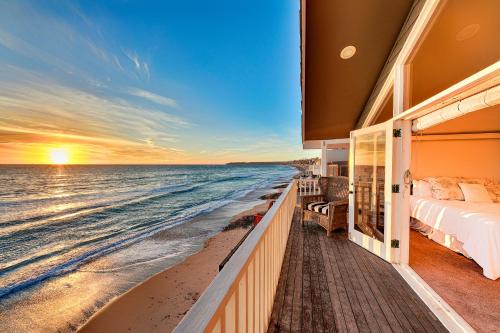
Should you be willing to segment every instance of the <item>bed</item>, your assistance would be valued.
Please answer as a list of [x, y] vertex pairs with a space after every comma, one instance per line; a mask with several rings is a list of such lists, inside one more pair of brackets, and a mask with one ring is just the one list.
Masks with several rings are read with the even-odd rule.
[[420, 231], [433, 240], [476, 261], [483, 269], [483, 275], [488, 278], [494, 280], [500, 277], [500, 203], [476, 203], [454, 200], [439, 200], [429, 197], [411, 196], [411, 207], [412, 227]]

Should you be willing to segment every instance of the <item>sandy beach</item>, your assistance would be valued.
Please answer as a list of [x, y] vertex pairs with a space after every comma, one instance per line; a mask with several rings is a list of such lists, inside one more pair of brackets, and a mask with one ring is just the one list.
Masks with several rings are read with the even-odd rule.
[[218, 266], [248, 231], [250, 227], [241, 222], [245, 217], [266, 211], [270, 202], [265, 202], [233, 217], [229, 224], [239, 226], [219, 233], [205, 242], [203, 249], [187, 258], [182, 262], [153, 276], [112, 301], [90, 318], [85, 325], [80, 328], [79, 332], [168, 332], [174, 329], [179, 322], [218, 273]]

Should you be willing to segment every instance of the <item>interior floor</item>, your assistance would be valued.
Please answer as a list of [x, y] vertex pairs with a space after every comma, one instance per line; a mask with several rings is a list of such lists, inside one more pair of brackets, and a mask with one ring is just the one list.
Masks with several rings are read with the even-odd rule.
[[409, 259], [411, 268], [432, 288], [460, 315], [475, 329], [479, 332], [500, 332], [500, 279], [494, 281], [482, 276], [482, 269], [477, 263], [434, 242], [416, 231], [410, 230], [410, 255]]

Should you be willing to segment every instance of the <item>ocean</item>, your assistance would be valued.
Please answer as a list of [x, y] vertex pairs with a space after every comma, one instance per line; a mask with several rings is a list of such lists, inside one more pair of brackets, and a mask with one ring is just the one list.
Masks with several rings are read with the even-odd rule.
[[[258, 197], [280, 182], [289, 181], [297, 171], [289, 166], [264, 165], [173, 166], [0, 166], [0, 330], [72, 331], [106, 302], [152, 275], [172, 265], [198, 250], [205, 240], [221, 230], [232, 216], [259, 203]], [[41, 318], [48, 309], [52, 311], [52, 319]]]

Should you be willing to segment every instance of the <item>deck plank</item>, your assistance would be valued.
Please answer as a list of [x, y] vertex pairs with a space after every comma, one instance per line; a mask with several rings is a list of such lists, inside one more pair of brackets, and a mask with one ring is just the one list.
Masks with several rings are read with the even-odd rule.
[[307, 240], [311, 255], [310, 258], [311, 271], [310, 269], [311, 277], [310, 276], [311, 285], [311, 289], [312, 311], [312, 324], [314, 332], [318, 332], [319, 333], [324, 332], [323, 311], [323, 306], [321, 296], [321, 286], [319, 284], [318, 274], [319, 275], [317, 264], [318, 258], [318, 253], [314, 249], [314, 233], [307, 233]]
[[[380, 291], [382, 298], [388, 305], [397, 320], [400, 327], [402, 327], [402, 331], [407, 332], [415, 332], [412, 326], [399, 305], [398, 306], [397, 300], [392, 293], [391, 288], [387, 288], [385, 284], [381, 282], [386, 278], [379, 272], [380, 268], [376, 269], [372, 266], [367, 256], [362, 255], [362, 252], [359, 257], [363, 262], [365, 266], [366, 271], [372, 278], [376, 282], [377, 286]], [[361, 247], [354, 247], [353, 250], [357, 252], [364, 251]]]
[[354, 315], [356, 324], [358, 328], [359, 332], [370, 332], [370, 330], [362, 309], [357, 297], [355, 289], [351, 282], [349, 276], [348, 271], [350, 267], [346, 265], [339, 250], [339, 243], [345, 240], [339, 239], [335, 242], [328, 242], [330, 250], [334, 257], [336, 262], [338, 262], [338, 265], [341, 276], [341, 278], [344, 283], [346, 291], [352, 311]]
[[[377, 301], [392, 331], [399, 332], [403, 331], [403, 327], [399, 323], [399, 322], [381, 292], [377, 284], [377, 280], [375, 280], [369, 272], [364, 274], [365, 278], [372, 293], [374, 297]], [[362, 256], [356, 255], [354, 257], [357, 262], [359, 267], [361, 271], [366, 272], [368, 268], [366, 267]]]
[[[310, 274], [311, 274], [310, 256], [311, 256], [307, 234], [306, 232], [304, 236], [303, 259], [303, 264], [302, 287], [302, 298], [303, 302], [302, 307], [302, 332], [313, 332], [312, 321], [312, 302]], [[307, 228], [307, 226], [304, 227]]]
[[[397, 297], [405, 302], [408, 310], [407, 315], [416, 318], [416, 319], [424, 329], [427, 332], [447, 332], [446, 329], [443, 331], [443, 326], [413, 291], [400, 276], [394, 268], [389, 264], [383, 266], [382, 268], [391, 278], [392, 285]], [[370, 260], [377, 260], [378, 258], [372, 255]]]
[[[280, 316], [283, 311], [283, 306], [285, 295], [286, 286], [287, 278], [289, 275], [289, 269], [294, 269], [290, 267], [290, 261], [292, 249], [293, 241], [288, 241], [286, 245], [285, 253], [281, 269], [275, 298], [273, 304], [273, 309], [271, 315], [268, 331], [272, 333], [276, 332], [280, 332]], [[293, 234], [291, 231], [290, 233], [292, 236]]]
[[[375, 297], [373, 292], [369, 286], [367, 280], [366, 276], [364, 275], [355, 258], [358, 254], [352, 251], [350, 247], [348, 242], [341, 242], [344, 252], [347, 259], [354, 275], [357, 276], [357, 280], [360, 285], [362, 291], [362, 295], [365, 299], [367, 306], [371, 312], [370, 320], [372, 320], [378, 324], [376, 328], [369, 327], [372, 331], [379, 330], [377, 331], [388, 333], [392, 332], [389, 324]], [[368, 315], [365, 311], [365, 315], [368, 319]]]
[[418, 296], [407, 284], [401, 277], [397, 271], [390, 265], [387, 265], [388, 267], [389, 274], [394, 277], [393, 282], [398, 286], [397, 290], [399, 291], [401, 297], [403, 297], [416, 316], [426, 329], [427, 331], [431, 332], [435, 331], [440, 332], [448, 332], [428, 307], [422, 302]]
[[313, 251], [317, 254], [316, 259], [316, 263], [318, 278], [318, 286], [321, 300], [322, 314], [325, 332], [337, 332], [336, 327], [335, 320], [335, 316], [333, 310], [332, 304], [330, 298], [330, 289], [326, 278], [325, 263], [325, 259], [321, 250], [319, 241], [320, 237], [316, 233], [312, 239]]
[[332, 237], [327, 237], [323, 229], [311, 222], [307, 222], [302, 226], [296, 213], [291, 227], [272, 311], [268, 332], [427, 332], [448, 332], [394, 268], [393, 266], [350, 241], [343, 232], [334, 232]]
[[319, 257], [322, 254], [315, 250], [315, 233], [309, 231], [307, 234], [309, 248], [311, 252], [311, 291], [313, 310], [312, 315], [314, 332], [324, 332], [326, 328], [326, 324], [324, 321], [323, 316], [327, 306], [323, 303], [321, 288], [324, 287], [319, 283], [320, 273], [321, 275], [318, 265], [318, 261], [323, 259]]
[[364, 282], [364, 278], [362, 281], [355, 273], [355, 268], [357, 265], [353, 263], [351, 251], [345, 249], [350, 245], [343, 241], [341, 242], [337, 242], [338, 250], [346, 268], [348, 278], [349, 278], [353, 287], [355, 294], [367, 323], [370, 332], [381, 332], [377, 321], [374, 315], [375, 313], [371, 307], [363, 291], [362, 286], [362, 282]]
[[[326, 245], [328, 253], [329, 261], [331, 265], [339, 298], [347, 329], [348, 332], [359, 332], [353, 310], [350, 304], [347, 292], [347, 288], [341, 275], [339, 267], [339, 262], [335, 257], [331, 244], [332, 243], [329, 239], [322, 237]], [[333, 241], [343, 241], [338, 235], [334, 234]]]
[[[288, 274], [286, 283], [285, 288], [285, 294], [283, 303], [283, 307], [282, 311], [280, 315], [280, 323], [279, 327], [281, 332], [290, 332], [291, 328], [291, 320], [293, 301], [293, 290], [295, 283], [296, 274]], [[290, 267], [295, 267], [297, 259], [295, 253], [298, 251], [295, 248], [297, 244], [297, 239], [299, 232], [297, 229], [290, 229], [290, 242], [292, 243], [291, 250], [291, 254], [289, 263]]]
[[[379, 282], [379, 286], [382, 287], [386, 296], [388, 301], [392, 304], [392, 309], [398, 314], [397, 317], [401, 324], [405, 326], [404, 330], [408, 332], [425, 332], [425, 330], [416, 317], [410, 312], [405, 300], [401, 298], [397, 292], [397, 288], [389, 273], [385, 268], [384, 265], [377, 262], [373, 262], [373, 259], [379, 259], [370, 254], [369, 256], [364, 256], [368, 265], [368, 270], [373, 272], [375, 277]], [[366, 251], [359, 247], [352, 249], [356, 251]]]
[[348, 332], [346, 323], [344, 315], [342, 312], [342, 307], [340, 301], [340, 297], [338, 291], [338, 281], [334, 277], [333, 271], [330, 263], [324, 239], [323, 237], [319, 237], [319, 242], [324, 261], [325, 272], [327, 283], [329, 287], [329, 295], [332, 306], [334, 313], [334, 318], [336, 330], [341, 333], [346, 333]]
[[304, 234], [298, 227], [294, 229], [296, 229], [298, 234], [297, 247], [297, 252], [296, 250], [297, 261], [294, 273], [293, 271], [290, 273], [295, 274], [295, 283], [293, 293], [294, 293], [293, 298], [292, 315], [291, 332], [301, 332], [302, 328], [302, 306], [303, 302], [302, 287], [303, 263], [304, 237]]

